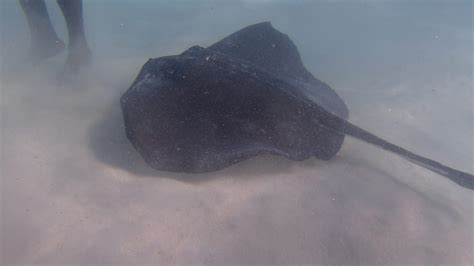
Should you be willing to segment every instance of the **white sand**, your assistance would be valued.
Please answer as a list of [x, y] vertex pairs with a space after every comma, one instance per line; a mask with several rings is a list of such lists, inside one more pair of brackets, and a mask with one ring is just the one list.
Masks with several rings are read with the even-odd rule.
[[[473, 193], [440, 176], [364, 143], [349, 138], [336, 158], [327, 162], [311, 159], [300, 163], [273, 156], [257, 157], [218, 172], [196, 175], [179, 174], [155, 171], [146, 166], [125, 138], [118, 98], [128, 87], [147, 58], [177, 53], [194, 44], [208, 45], [243, 26], [270, 19], [276, 28], [289, 34], [299, 48], [305, 63], [315, 76], [328, 83], [343, 97], [350, 109], [352, 122], [404, 147], [465, 171], [474, 173], [474, 107], [472, 69], [472, 5], [448, 2], [435, 5], [381, 4], [376, 1], [342, 2], [335, 4], [276, 4], [271, 1], [210, 1], [199, 4], [188, 2], [154, 4], [144, 1], [134, 4], [130, 0], [107, 11], [105, 1], [89, 1], [84, 4], [89, 38], [95, 54], [95, 64], [73, 82], [65, 83], [56, 79], [65, 55], [50, 60], [40, 67], [27, 67], [15, 61], [27, 47], [27, 28], [16, 2], [2, 2], [1, 77], [1, 212], [2, 265], [23, 264], [203, 264], [296, 264], [435, 264], [468, 265], [474, 261]], [[64, 26], [57, 8], [50, 2], [50, 12], [59, 33], [64, 36]], [[105, 10], [109, 19], [99, 15]]]

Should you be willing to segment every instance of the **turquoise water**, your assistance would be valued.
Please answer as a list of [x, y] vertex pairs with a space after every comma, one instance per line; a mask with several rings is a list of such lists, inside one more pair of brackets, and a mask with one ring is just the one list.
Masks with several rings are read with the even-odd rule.
[[[58, 77], [67, 54], [60, 54], [35, 67], [24, 64], [24, 57], [29, 45], [29, 35], [24, 16], [16, 1], [1, 1], [1, 107], [2, 253], [3, 264], [67, 263], [80, 264], [132, 263], [137, 264], [257, 263], [262, 264], [454, 264], [467, 265], [473, 261], [473, 194], [437, 175], [363, 143], [348, 138], [338, 156], [328, 162], [311, 159], [298, 163], [274, 156], [260, 156], [215, 173], [191, 175], [154, 171], [144, 163], [125, 138], [118, 99], [131, 83], [142, 65], [150, 58], [179, 53], [193, 45], [208, 46], [242, 27], [263, 21], [271, 21], [275, 28], [289, 35], [298, 48], [308, 70], [335, 89], [350, 108], [350, 121], [397, 144], [456, 168], [473, 173], [474, 150], [473, 43], [473, 7], [471, 1], [114, 1], [84, 1], [86, 33], [94, 56], [93, 64], [83, 73], [67, 81]], [[56, 1], [46, 1], [52, 21], [60, 37], [67, 42], [67, 30]]]

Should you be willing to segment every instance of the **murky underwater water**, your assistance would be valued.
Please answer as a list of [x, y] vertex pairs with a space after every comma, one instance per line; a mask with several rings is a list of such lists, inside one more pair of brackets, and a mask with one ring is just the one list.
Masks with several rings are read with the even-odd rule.
[[[472, 5], [471, 1], [251, 1], [84, 1], [86, 32], [93, 51], [94, 62], [83, 74], [67, 79], [59, 77], [66, 55], [62, 54], [35, 67], [22, 63], [29, 44], [29, 35], [24, 16], [16, 1], [2, 1], [0, 5], [1, 41], [0, 49], [1, 65], [1, 245], [3, 265], [43, 263], [104, 264], [108, 263], [191, 264], [201, 263], [278, 264], [300, 263], [323, 264], [470, 264], [474, 260], [473, 193], [442, 177], [364, 143], [348, 138], [339, 154], [330, 161], [310, 160], [295, 162], [274, 156], [260, 156], [217, 172], [195, 175], [155, 171], [147, 166], [126, 139], [118, 99], [131, 83], [142, 65], [150, 58], [179, 53], [193, 45], [208, 46], [242, 27], [263, 21], [271, 21], [275, 28], [289, 35], [298, 48], [308, 70], [335, 89], [349, 107], [351, 122], [408, 149], [470, 173], [474, 173], [474, 125]], [[55, 1], [47, 1], [50, 15], [59, 35], [67, 42], [65, 24]]]

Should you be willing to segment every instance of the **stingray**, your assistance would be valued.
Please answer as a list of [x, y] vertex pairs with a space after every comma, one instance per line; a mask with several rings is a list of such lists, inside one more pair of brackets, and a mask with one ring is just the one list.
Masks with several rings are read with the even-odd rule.
[[470, 174], [451, 168], [433, 160], [420, 156], [380, 138], [348, 122], [348, 109], [343, 101], [332, 88], [312, 75], [304, 66], [296, 46], [287, 35], [275, 30], [268, 21], [241, 29], [207, 48], [194, 46], [178, 55], [166, 56], [148, 60], [139, 72], [134, 82], [120, 99], [127, 137], [146, 162], [155, 169], [167, 171], [195, 173], [215, 171], [260, 154], [277, 154], [292, 160], [304, 160], [313, 156], [323, 160], [330, 160], [340, 149], [346, 135], [362, 140], [394, 153], [414, 163], [446, 177], [464, 187], [474, 189], [474, 177]]

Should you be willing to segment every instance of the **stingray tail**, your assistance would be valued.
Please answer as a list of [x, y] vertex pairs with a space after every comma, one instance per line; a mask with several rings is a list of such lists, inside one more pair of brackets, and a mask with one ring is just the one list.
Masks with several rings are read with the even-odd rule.
[[372, 144], [382, 148], [382, 149], [390, 151], [414, 163], [441, 175], [446, 177], [459, 185], [469, 189], [474, 190], [474, 175], [454, 169], [444, 165], [436, 161], [420, 156], [389, 142], [382, 139], [366, 131], [335, 115], [329, 114], [330, 115], [320, 122], [327, 127], [338, 132], [348, 135]]

